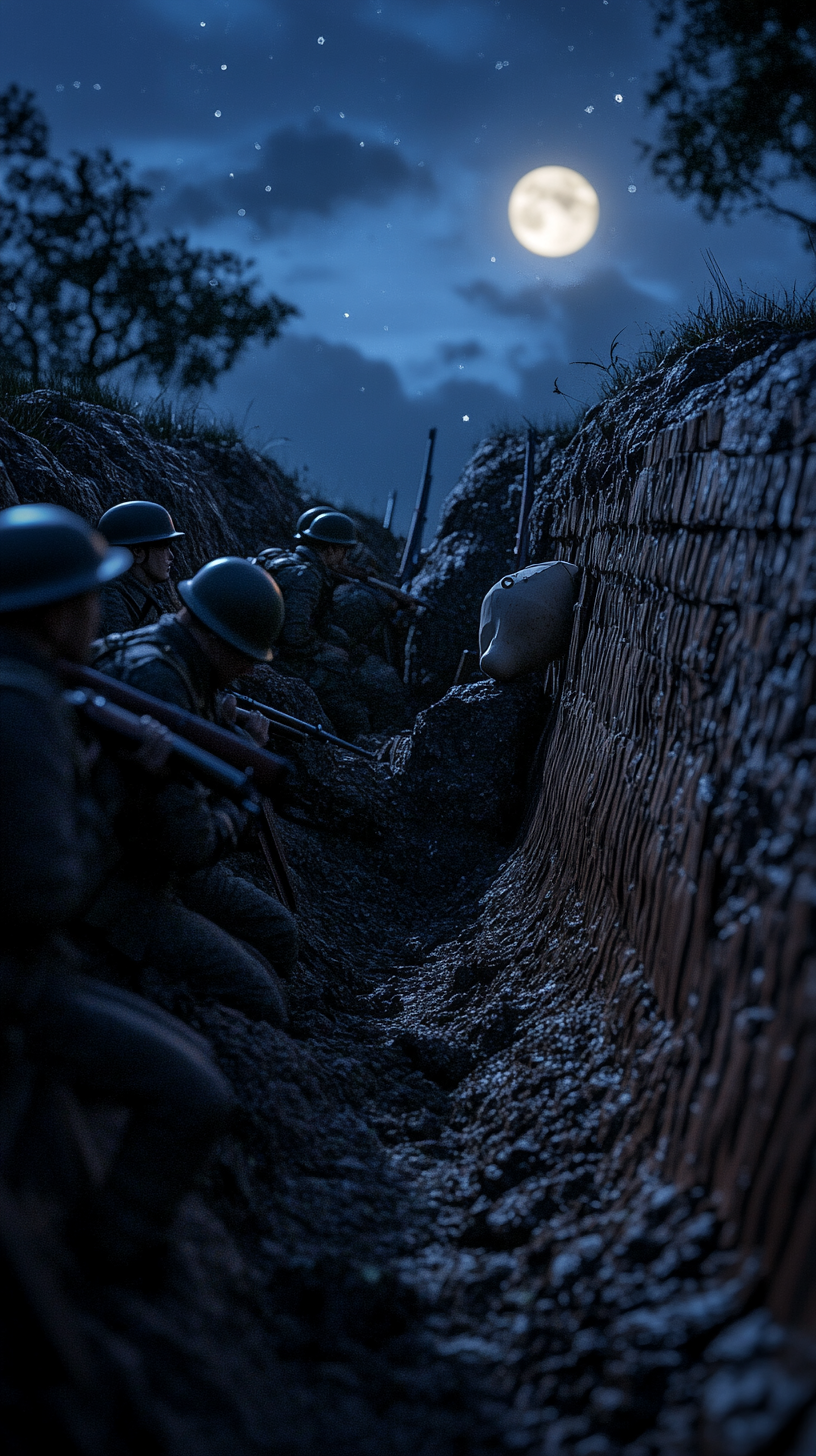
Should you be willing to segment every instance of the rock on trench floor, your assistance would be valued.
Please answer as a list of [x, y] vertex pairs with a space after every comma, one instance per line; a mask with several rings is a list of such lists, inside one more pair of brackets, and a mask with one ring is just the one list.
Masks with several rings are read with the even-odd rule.
[[[222, 1008], [197, 1009], [183, 988], [152, 989], [207, 1034], [238, 1093], [240, 1108], [211, 1168], [182, 1210], [169, 1285], [158, 1299], [112, 1290], [98, 1312], [130, 1352], [138, 1400], [171, 1456], [323, 1456], [466, 1456], [518, 1450], [536, 1456], [690, 1456], [703, 1451], [739, 1456], [786, 1450], [807, 1456], [813, 1361], [762, 1309], [758, 1262], [722, 1246], [716, 1208], [702, 1187], [680, 1194], [650, 1167], [621, 1165], [615, 1140], [637, 1081], [637, 1064], [667, 1035], [643, 987], [640, 1048], [623, 1067], [599, 1002], [575, 995], [573, 971], [582, 954], [577, 932], [554, 937], [530, 916], [522, 860], [505, 845], [416, 826], [395, 844], [288, 822], [283, 829], [301, 899], [302, 967], [291, 992], [292, 1025], [286, 1034]], [[245, 855], [241, 870], [261, 878], [261, 863]]]

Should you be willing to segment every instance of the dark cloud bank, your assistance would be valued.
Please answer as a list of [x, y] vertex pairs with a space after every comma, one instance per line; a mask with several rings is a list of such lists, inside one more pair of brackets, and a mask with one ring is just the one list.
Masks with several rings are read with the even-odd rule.
[[[256, 165], [178, 189], [165, 204], [163, 220], [177, 226], [205, 226], [218, 218], [245, 208], [248, 220], [267, 234], [284, 232], [294, 218], [305, 213], [328, 218], [345, 203], [356, 202], [377, 205], [400, 193], [412, 192], [428, 196], [434, 189], [429, 170], [410, 166], [395, 146], [372, 141], [357, 142], [349, 133], [333, 130], [317, 119], [304, 128], [287, 127], [268, 135], [255, 152]], [[155, 187], [160, 178], [156, 173], [150, 179]]]
[[[253, 350], [218, 387], [212, 403], [239, 421], [246, 416], [252, 442], [259, 446], [284, 436], [287, 443], [270, 447], [281, 459], [298, 468], [308, 464], [310, 475], [333, 498], [383, 510], [390, 489], [398, 489], [397, 526], [407, 528], [429, 426], [439, 429], [430, 516], [432, 528], [445, 495], [455, 483], [476, 442], [498, 424], [522, 427], [526, 418], [545, 428], [548, 421], [567, 419], [597, 395], [599, 371], [573, 362], [584, 358], [606, 363], [611, 340], [622, 329], [621, 346], [635, 350], [642, 339], [638, 323], [658, 327], [667, 309], [642, 295], [611, 271], [569, 288], [503, 291], [487, 280], [477, 280], [461, 291], [474, 303], [474, 330], [471, 338], [439, 342], [442, 358], [467, 364], [480, 358], [490, 346], [489, 314], [507, 312], [559, 326], [563, 347], [530, 367], [518, 367], [518, 394], [463, 377], [422, 393], [407, 394], [389, 362], [366, 359], [358, 350], [313, 337], [286, 336], [266, 350]], [[553, 392], [556, 377], [563, 396]], [[479, 322], [487, 324], [480, 338]]]

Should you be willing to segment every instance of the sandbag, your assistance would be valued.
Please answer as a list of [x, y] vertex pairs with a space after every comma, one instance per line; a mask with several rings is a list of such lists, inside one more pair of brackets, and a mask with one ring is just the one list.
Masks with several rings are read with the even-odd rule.
[[578, 568], [570, 563], [558, 561], [534, 564], [518, 572], [506, 575], [489, 590], [482, 603], [479, 638], [480, 668], [488, 676], [498, 681], [509, 681], [527, 672], [544, 669], [566, 652], [571, 634]]

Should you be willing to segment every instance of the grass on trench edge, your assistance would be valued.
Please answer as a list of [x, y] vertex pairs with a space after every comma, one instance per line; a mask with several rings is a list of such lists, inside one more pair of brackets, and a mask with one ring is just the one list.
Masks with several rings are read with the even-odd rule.
[[[167, 443], [202, 443], [228, 448], [239, 444], [255, 450], [247, 439], [245, 431], [230, 419], [219, 418], [199, 403], [179, 404], [160, 397], [143, 406], [131, 395], [105, 381], [82, 375], [58, 374], [50, 376], [35, 388], [30, 377], [24, 371], [0, 364], [0, 415], [16, 428], [54, 449], [55, 438], [47, 422], [56, 415], [70, 421], [78, 419], [77, 405], [95, 405], [138, 420], [149, 435]], [[47, 402], [35, 396], [45, 392], [49, 393]]]
[[[711, 252], [704, 256], [713, 283], [706, 294], [698, 298], [696, 306], [672, 316], [663, 329], [646, 328], [641, 347], [627, 358], [619, 348], [620, 330], [610, 345], [608, 362], [599, 359], [574, 362], [598, 370], [601, 376], [597, 399], [579, 404], [572, 420], [546, 418], [530, 421], [541, 439], [552, 439], [555, 449], [564, 449], [580, 428], [589, 409], [610, 399], [663, 365], [671, 366], [700, 346], [727, 337], [732, 344], [736, 339], [744, 344], [743, 359], [768, 348], [775, 334], [816, 332], [816, 283], [800, 292], [797, 287], [772, 293], [761, 293], [741, 283], [737, 290], [732, 289]], [[501, 439], [523, 439], [524, 430], [505, 421], [496, 421], [490, 433]]]
[[770, 344], [768, 335], [816, 331], [816, 282], [801, 292], [796, 286], [773, 293], [761, 293], [741, 283], [736, 291], [732, 289], [711, 252], [704, 255], [712, 283], [708, 292], [697, 300], [696, 306], [672, 316], [664, 329], [646, 328], [642, 347], [630, 358], [621, 357], [618, 346], [619, 334], [612, 340], [608, 364], [601, 361], [575, 361], [600, 370], [605, 377], [601, 384], [601, 399], [608, 399], [658, 367], [675, 363], [698, 347], [726, 336], [749, 343], [755, 337], [758, 353]]

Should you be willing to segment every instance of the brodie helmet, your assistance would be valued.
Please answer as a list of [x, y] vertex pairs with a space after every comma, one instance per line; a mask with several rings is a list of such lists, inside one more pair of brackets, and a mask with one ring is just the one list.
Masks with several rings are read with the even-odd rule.
[[328, 505], [321, 505], [313, 507], [302, 513], [298, 519], [295, 530], [295, 535], [296, 539], [300, 538], [304, 532], [318, 516], [332, 511], [332, 507]]
[[329, 511], [317, 515], [300, 534], [303, 540], [320, 545], [332, 545], [352, 546], [356, 544], [356, 534], [353, 520], [343, 512]]
[[240, 557], [221, 557], [207, 564], [192, 578], [178, 583], [178, 592], [191, 613], [215, 634], [244, 654], [260, 662], [269, 662], [273, 656], [273, 644], [279, 636], [284, 621], [284, 600], [279, 587], [261, 567]]
[[183, 537], [185, 533], [176, 530], [171, 516], [165, 508], [156, 503], [145, 501], [130, 501], [116, 505], [105, 512], [98, 523], [98, 529], [113, 546], [131, 546], [163, 543]]
[[30, 504], [10, 507], [0, 512], [0, 612], [12, 612], [53, 604], [101, 587], [129, 569], [132, 564], [131, 552], [111, 546], [105, 538], [77, 515], [58, 505]]

